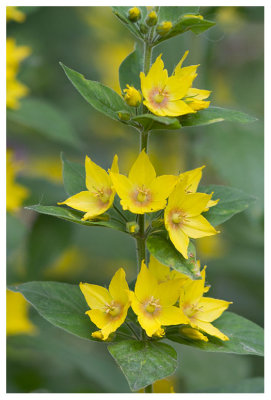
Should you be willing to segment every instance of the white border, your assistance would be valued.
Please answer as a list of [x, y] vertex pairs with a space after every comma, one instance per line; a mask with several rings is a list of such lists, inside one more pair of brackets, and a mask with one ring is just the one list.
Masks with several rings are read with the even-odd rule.
[[[267, 1], [242, 1], [244, 0], [234, 1], [230, 0], [218, 2], [219, 1], [197, 1], [195, 3], [200, 6], [265, 6], [265, 112], [265, 124], [267, 133], [265, 136], [265, 187], [266, 221], [269, 222], [271, 215], [271, 206], [270, 185], [268, 185], [271, 158], [270, 154], [271, 150], [270, 141], [271, 129], [270, 74], [271, 69], [270, 56], [270, 49], [266, 47], [270, 45], [271, 33], [270, 23], [271, 19], [271, 4]], [[129, 399], [135, 396], [139, 396], [144, 399], [156, 396], [163, 400], [168, 398], [168, 394], [58, 394], [39, 394], [35, 393], [31, 394], [6, 394], [5, 390], [6, 386], [6, 346], [5, 323], [5, 306], [6, 280], [4, 274], [0, 281], [1, 288], [0, 293], [1, 298], [2, 320], [0, 332], [0, 346], [1, 362], [0, 389], [1, 399], [38, 399], [49, 400], [53, 397], [59, 399], [71, 399], [75, 400], [80, 399], [99, 398], [122, 398]], [[27, 0], [23, 1], [6, 1], [0, 7], [1, 55], [5, 54], [6, 18], [5, 6], [102, 6], [121, 5], [126, 6], [127, 4], [136, 5], [147, 5], [151, 6], [162, 5], [188, 5], [188, 1], [184, 3], [175, 1], [136, 1], [136, 3], [124, 1], [105, 1], [101, 0], [98, 2], [82, 0], [71, 0], [59, 1], [55, 0], [39, 1], [40, 0], [32, 1]], [[270, 397], [271, 391], [270, 379], [265, 379], [265, 394], [172, 394], [175, 398], [178, 397], [182, 399], [193, 399], [196, 397], [205, 400], [212, 398], [222, 397], [227, 400], [235, 398], [242, 399], [252, 398], [259, 399]], [[5, 110], [6, 108], [6, 100], [2, 93], [6, 93], [5, 72], [6, 66], [5, 61], [5, 57], [1, 57], [1, 92], [2, 96], [0, 97], [1, 111], [0, 115], [1, 121], [1, 171], [5, 171], [5, 154], [6, 142], [5, 138], [6, 126]], [[265, 377], [271, 376], [270, 359], [270, 334], [271, 330], [270, 315], [270, 309], [265, 314], [265, 332], [266, 330], [265, 352], [266, 356], [265, 363]], [[267, 250], [265, 263], [265, 282], [266, 304], [270, 304], [271, 289], [269, 291], [270, 277], [270, 267], [271, 269], [270, 257]], [[5, 223], [5, 200], [3, 194], [1, 197], [2, 224], [1, 247], [1, 255], [5, 254]], [[266, 226], [265, 244], [267, 249], [270, 244], [270, 227]], [[5, 175], [3, 172], [0, 179], [1, 188], [5, 187]], [[1, 264], [2, 272], [5, 268], [5, 258]], [[248, 88], [248, 95], [253, 96], [253, 93], [250, 93]]]

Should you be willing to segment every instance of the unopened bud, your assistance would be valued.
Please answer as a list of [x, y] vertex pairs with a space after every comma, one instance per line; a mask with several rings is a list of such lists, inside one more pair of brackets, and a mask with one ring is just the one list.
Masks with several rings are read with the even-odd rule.
[[129, 8], [128, 15], [128, 19], [132, 22], [137, 22], [141, 17], [141, 12], [139, 8], [138, 7], [134, 7], [130, 9]]
[[142, 99], [141, 96], [140, 92], [132, 86], [131, 86], [127, 84], [127, 88], [123, 90], [125, 91], [124, 99], [129, 106], [138, 107], [140, 104]]
[[131, 114], [129, 112], [125, 111], [119, 111], [118, 114], [119, 119], [123, 121], [129, 121], [131, 116]]
[[163, 36], [165, 35], [171, 30], [172, 26], [172, 22], [170, 21], [165, 21], [163, 22], [157, 26], [156, 30], [159, 35]]
[[135, 234], [133, 233], [138, 233], [139, 229], [139, 224], [138, 226], [137, 222], [133, 221], [129, 222], [127, 222], [126, 225], [127, 231], [130, 233]]
[[143, 23], [140, 24], [140, 29], [141, 33], [146, 34], [148, 31], [148, 26], [147, 26]]
[[157, 24], [158, 16], [157, 18], [157, 13], [155, 11], [151, 11], [148, 15], [146, 19], [146, 21], [145, 21], [148, 26], [153, 26]]

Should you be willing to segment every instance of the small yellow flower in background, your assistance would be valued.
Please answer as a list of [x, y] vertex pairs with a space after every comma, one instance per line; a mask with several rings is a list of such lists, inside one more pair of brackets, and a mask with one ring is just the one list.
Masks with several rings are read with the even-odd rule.
[[30, 158], [29, 163], [25, 167], [25, 171], [28, 176], [41, 177], [46, 179], [55, 183], [63, 183], [62, 170], [62, 166], [59, 157], [52, 156], [44, 157], [39, 155], [38, 158], [35, 154], [35, 156]]
[[146, 106], [153, 114], [161, 116], [178, 116], [190, 113], [194, 113], [198, 110], [208, 107], [210, 103], [203, 100], [208, 97], [210, 93], [209, 91], [192, 88], [192, 84], [197, 75], [196, 72], [198, 65], [194, 65], [186, 67], [182, 67], [182, 64], [188, 54], [188, 50], [182, 58], [176, 67], [172, 76], [168, 77], [168, 71], [164, 68], [164, 64], [159, 54], [146, 77], [142, 71], [140, 74], [142, 92], [145, 99], [143, 102]]
[[6, 20], [8, 21], [13, 20], [17, 22], [24, 22], [25, 20], [25, 15], [22, 11], [18, 10], [18, 8], [14, 6], [7, 6], [6, 9]]
[[6, 166], [6, 208], [8, 212], [17, 212], [22, 205], [24, 201], [29, 195], [28, 189], [21, 185], [16, 182], [16, 177], [17, 173], [20, 169], [20, 165], [14, 160], [13, 154], [11, 150], [7, 150], [6, 157], [6, 161], [7, 165]]
[[146, 154], [144, 149], [140, 154], [131, 168], [128, 177], [124, 175], [115, 172], [111, 170], [110, 175], [112, 179], [114, 187], [121, 200], [120, 202], [124, 210], [128, 210], [137, 214], [142, 214], [159, 210], [165, 207], [167, 198], [173, 189], [178, 179], [178, 176], [168, 175], [164, 175], [157, 177], [155, 170], [147, 154]]
[[[111, 207], [115, 197], [115, 193], [110, 176], [106, 171], [96, 164], [86, 155], [85, 163], [86, 177], [86, 183], [87, 191], [83, 191], [69, 198], [63, 202], [57, 203], [60, 205], [64, 204], [75, 209], [86, 213], [82, 219], [83, 220], [87, 220], [102, 214]], [[111, 168], [112, 172], [118, 173], [118, 158], [115, 154]]]
[[172, 27], [172, 22], [170, 21], [165, 21], [163, 22], [157, 26], [156, 30], [158, 34], [160, 34], [162, 36], [166, 35], [171, 29]]
[[[153, 393], [175, 393], [174, 389], [174, 385], [177, 384], [176, 379], [174, 376], [172, 376], [170, 377], [156, 381], [153, 384]], [[140, 393], [144, 393], [144, 389], [141, 389], [137, 392]]]
[[130, 21], [135, 22], [137, 22], [141, 17], [141, 12], [139, 8], [138, 7], [134, 7], [130, 9], [129, 9], [128, 13], [128, 17]]
[[28, 88], [23, 84], [16, 79], [17, 74], [19, 70], [20, 63], [27, 57], [28, 57], [31, 52], [30, 48], [26, 46], [17, 46], [14, 38], [8, 38], [6, 42], [6, 75], [7, 97], [6, 102], [8, 108], [18, 109], [20, 105], [18, 100], [28, 94]]
[[131, 86], [127, 84], [127, 88], [123, 90], [125, 91], [124, 99], [129, 106], [138, 107], [140, 104], [142, 100], [140, 92], [132, 86]]
[[204, 19], [202, 15], [188, 14], [186, 14], [181, 17], [183, 18], [193, 18], [202, 20]]
[[6, 295], [6, 303], [7, 307], [6, 312], [6, 331], [7, 335], [26, 334], [33, 334], [37, 332], [37, 329], [29, 319], [28, 314], [29, 305], [21, 293], [18, 293], [7, 290]]
[[159, 262], [156, 258], [151, 255], [150, 258], [149, 266], [149, 270], [153, 276], [157, 279], [158, 284], [172, 280], [177, 279], [180, 281], [180, 285], [185, 282], [189, 278], [185, 275], [173, 269], [172, 270], [167, 266], [166, 266]]
[[[228, 307], [232, 302], [205, 297], [202, 296], [209, 289], [205, 287], [205, 267], [201, 272], [202, 280], [189, 280], [185, 282], [181, 289], [181, 292], [179, 304], [181, 309], [189, 319], [189, 323], [191, 327], [199, 330], [216, 337], [224, 341], [230, 339], [210, 323], [215, 320], [221, 316], [221, 315]], [[193, 335], [198, 335], [198, 338], [206, 341], [206, 339], [201, 338], [200, 335], [193, 332]], [[192, 332], [187, 331], [191, 338]]]
[[206, 210], [208, 204], [213, 194], [197, 193], [191, 193], [187, 194], [184, 190], [183, 181], [177, 184], [173, 191], [168, 198], [168, 204], [165, 210], [164, 218], [165, 220], [165, 226], [169, 234], [170, 239], [178, 251], [186, 258], [188, 258], [187, 251], [189, 243], [189, 238], [195, 239], [220, 233], [200, 214]]
[[[181, 183], [182, 181], [184, 191], [187, 193], [195, 193], [197, 190], [200, 181], [202, 176], [202, 169], [206, 166], [203, 166], [189, 171], [183, 172], [185, 173], [180, 174], [179, 179]], [[210, 200], [207, 204], [206, 209], [203, 211], [206, 211], [211, 207], [215, 206], [219, 201], [219, 199], [215, 200]]]
[[121, 267], [115, 274], [112, 279], [109, 286], [109, 290], [101, 286], [85, 283], [80, 283], [80, 288], [85, 298], [88, 305], [91, 309], [86, 312], [90, 319], [101, 331], [97, 331], [92, 334], [92, 336], [103, 340], [107, 340], [110, 334], [118, 329], [124, 322], [130, 305], [129, 288], [125, 276], [125, 272]]
[[138, 320], [141, 326], [150, 337], [157, 334], [161, 337], [162, 332], [161, 328], [162, 326], [183, 324], [187, 324], [188, 320], [181, 309], [178, 307], [174, 306], [178, 299], [180, 294], [180, 280], [176, 279], [166, 281], [159, 284], [155, 276], [154, 277], [144, 263], [142, 262], [141, 270], [137, 278], [135, 286], [135, 291], [131, 293], [132, 304], [131, 305], [133, 310], [138, 317]]

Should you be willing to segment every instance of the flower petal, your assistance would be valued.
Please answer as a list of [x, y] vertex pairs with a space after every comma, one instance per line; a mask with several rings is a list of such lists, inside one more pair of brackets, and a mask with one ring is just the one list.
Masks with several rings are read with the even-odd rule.
[[195, 113], [195, 111], [187, 104], [182, 100], [177, 100], [173, 101], [168, 101], [164, 107], [159, 109], [161, 114], [157, 114], [157, 115], [168, 116], [179, 116], [191, 113]]
[[65, 204], [77, 210], [83, 211], [84, 212], [88, 212], [92, 210], [93, 210], [94, 213], [100, 213], [100, 207], [98, 199], [94, 196], [88, 191], [82, 191], [73, 196], [72, 196], [63, 202], [59, 202], [58, 204], [60, 205]]
[[186, 192], [190, 193], [194, 193], [196, 192], [200, 181], [202, 176], [202, 169], [206, 166], [203, 166], [189, 171], [187, 171], [179, 175], [179, 178], [180, 182], [183, 182], [184, 186]]
[[109, 323], [110, 321], [111, 316], [103, 311], [98, 309], [94, 309], [92, 310], [88, 310], [86, 313], [94, 324], [99, 328], [101, 329]]
[[198, 100], [203, 100], [209, 97], [211, 93], [212, 92], [208, 90], [204, 90], [195, 88], [190, 88], [187, 93], [188, 98], [189, 97], [193, 97], [193, 99]]
[[177, 301], [180, 295], [181, 285], [182, 280], [176, 279], [172, 280], [168, 280], [159, 284], [157, 288], [153, 294], [154, 298], [158, 298], [161, 305], [166, 307], [173, 306]]
[[190, 237], [194, 239], [214, 235], [218, 233], [219, 233], [203, 216], [199, 215], [187, 218], [186, 219], [182, 226], [183, 231]]
[[122, 204], [124, 209], [128, 209], [129, 204], [132, 202], [131, 198], [131, 194], [134, 187], [133, 183], [124, 175], [116, 173], [115, 173], [111, 171], [110, 176], [112, 180], [114, 188], [122, 201]]
[[179, 228], [173, 228], [168, 224], [166, 220], [165, 221], [166, 229], [168, 230], [170, 239], [178, 251], [182, 254], [184, 258], [188, 259], [187, 251], [189, 243], [189, 239], [185, 232], [181, 231], [183, 230]]
[[201, 272], [201, 280], [192, 280], [188, 279], [184, 284], [182, 288], [181, 287], [180, 306], [181, 308], [190, 305], [197, 305], [197, 304], [202, 297], [204, 292], [205, 292], [204, 288], [205, 282], [205, 271], [206, 267], [204, 267], [204, 268]]
[[112, 319], [110, 321], [107, 325], [102, 328], [102, 333], [104, 337], [104, 340], [106, 340], [111, 333], [116, 331], [124, 322], [126, 318], [128, 309], [129, 308], [129, 304], [123, 308], [123, 309], [120, 315], [119, 316]]
[[161, 325], [171, 325], [188, 324], [189, 320], [185, 315], [182, 310], [178, 307], [172, 306], [168, 307], [163, 307], [160, 312], [158, 317], [157, 318], [159, 321]]
[[135, 286], [135, 294], [137, 298], [140, 302], [143, 302], [148, 298], [152, 296], [157, 288], [158, 284], [156, 279], [151, 273], [146, 266], [144, 262], [142, 262], [140, 273], [138, 275], [137, 280]]
[[104, 308], [105, 305], [110, 303], [112, 302], [112, 298], [107, 289], [101, 286], [92, 284], [84, 283], [80, 283], [80, 289], [82, 292], [84, 296], [89, 307], [93, 309], [100, 309]]
[[168, 197], [174, 188], [178, 180], [178, 177], [173, 175], [162, 175], [154, 179], [150, 185], [150, 189], [152, 194], [152, 197], [153, 201], [163, 201], [168, 198]]
[[114, 275], [110, 283], [109, 288], [109, 292], [113, 299], [123, 305], [125, 305], [130, 302], [129, 299], [129, 287], [126, 280], [125, 276], [125, 272], [123, 268], [120, 268]]
[[190, 217], [198, 216], [206, 207], [208, 203], [212, 196], [212, 194], [200, 193], [196, 192], [198, 193], [189, 193], [184, 195], [178, 205], [179, 208], [183, 210], [186, 215]]
[[184, 326], [186, 327], [180, 327], [180, 332], [185, 335], [194, 340], [202, 340], [208, 342], [208, 338], [199, 331], [196, 329], [189, 327]]
[[214, 336], [224, 341], [229, 340], [229, 338], [219, 330], [210, 323], [197, 320], [195, 323], [196, 326], [201, 330], [212, 336]]
[[155, 316], [149, 313], [144, 312], [143, 309], [141, 302], [139, 301], [134, 293], [131, 293], [131, 297], [132, 301], [131, 305], [133, 310], [138, 317], [138, 320], [142, 328], [146, 331], [147, 335], [151, 337], [156, 332], [160, 329], [161, 325], [160, 323]]
[[86, 156], [85, 160], [86, 180], [86, 186], [87, 188], [90, 192], [97, 189], [102, 188], [110, 187], [111, 185], [110, 179], [109, 176], [105, 170], [96, 164], [87, 156]]
[[153, 276], [157, 279], [158, 283], [160, 283], [166, 281], [168, 278], [169, 280], [170, 272], [171, 272], [169, 267], [166, 266], [159, 262], [156, 258], [151, 255], [150, 258], [149, 266], [149, 270]]
[[144, 148], [132, 166], [129, 173], [128, 177], [130, 181], [137, 185], [144, 185], [148, 187], [152, 181], [156, 178], [156, 173], [154, 168], [151, 162], [150, 161], [149, 157], [146, 153]]
[[115, 173], [119, 173], [118, 158], [118, 157], [116, 154], [113, 159], [113, 160], [110, 171], [114, 172]]
[[198, 303], [197, 307], [201, 310], [196, 313], [196, 318], [202, 321], [207, 322], [211, 322], [220, 317], [220, 316], [229, 306], [232, 302], [216, 299], [206, 297], [202, 297]]

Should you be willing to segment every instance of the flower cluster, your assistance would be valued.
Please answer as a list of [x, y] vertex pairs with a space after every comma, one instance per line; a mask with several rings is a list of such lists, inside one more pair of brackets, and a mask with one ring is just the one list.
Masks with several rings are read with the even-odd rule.
[[209, 290], [209, 286], [205, 286], [205, 267], [201, 272], [201, 280], [192, 280], [178, 271], [172, 270], [151, 256], [149, 268], [142, 262], [141, 270], [138, 275], [134, 290], [130, 290], [126, 280], [124, 271], [121, 267], [115, 274], [110, 282], [109, 289], [96, 285], [85, 283], [80, 283], [80, 288], [90, 309], [86, 313], [92, 321], [100, 330], [92, 333], [92, 337], [103, 340], [108, 340], [111, 333], [115, 332], [125, 321], [130, 306], [136, 315], [139, 323], [149, 337], [164, 337], [166, 326], [179, 325], [182, 333], [194, 339], [208, 341], [206, 334], [214, 336], [224, 341], [229, 338], [210, 323], [216, 319], [226, 310], [231, 303], [223, 300], [219, 300], [202, 296]]
[[[159, 116], [169, 116], [174, 117], [196, 112], [209, 106], [210, 101], [205, 101], [209, 96], [211, 92], [207, 90], [192, 88], [193, 81], [197, 76], [196, 71], [199, 65], [195, 65], [184, 67], [182, 65], [188, 54], [187, 50], [184, 55], [175, 68], [172, 76], [168, 77], [168, 71], [164, 68], [164, 64], [161, 57], [161, 53], [151, 67], [147, 75], [142, 72], [140, 73], [141, 89], [144, 99], [143, 103], [148, 109], [152, 113]], [[138, 106], [141, 102], [141, 93], [133, 87], [129, 86], [125, 91], [126, 93], [124, 98], [130, 106]]]
[[[31, 51], [29, 47], [25, 46], [17, 46], [15, 39], [11, 38], [7, 38], [6, 43], [6, 78], [7, 94], [6, 103], [8, 108], [17, 109], [19, 108], [19, 99], [27, 95], [29, 89], [23, 84], [17, 80], [17, 76], [19, 71], [20, 63], [27, 57], [28, 57]], [[23, 22], [25, 18], [24, 14], [15, 7], [7, 7], [7, 21], [12, 19], [18, 22]]]
[[83, 191], [58, 204], [65, 205], [84, 212], [83, 220], [92, 219], [106, 212], [113, 204], [116, 192], [120, 199], [120, 203], [123, 209], [135, 214], [151, 213], [165, 209], [164, 216], [165, 227], [174, 246], [184, 257], [188, 258], [187, 250], [190, 238], [195, 239], [219, 233], [201, 214], [217, 204], [218, 200], [211, 200], [213, 194], [200, 193], [196, 192], [202, 175], [202, 167], [183, 173], [178, 176], [172, 175], [165, 175], [157, 176], [149, 157], [143, 149], [129, 171], [128, 177], [119, 173], [118, 164], [118, 157], [115, 155], [111, 168], [108, 173], [86, 156], [85, 164], [86, 176], [86, 185], [87, 191]]

